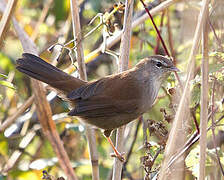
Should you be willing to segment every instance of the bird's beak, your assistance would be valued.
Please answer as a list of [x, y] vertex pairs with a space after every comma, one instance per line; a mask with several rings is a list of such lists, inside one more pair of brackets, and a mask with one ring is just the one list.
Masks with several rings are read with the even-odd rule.
[[170, 71], [179, 72], [181, 71], [177, 68], [178, 67], [173, 66], [169, 68]]

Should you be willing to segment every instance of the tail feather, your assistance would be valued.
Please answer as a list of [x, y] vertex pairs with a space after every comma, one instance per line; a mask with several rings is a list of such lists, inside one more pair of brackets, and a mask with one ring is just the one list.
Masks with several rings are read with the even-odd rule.
[[24, 73], [30, 76], [35, 79], [39, 80], [48, 84], [54, 88], [58, 89], [58, 90], [64, 92], [62, 93], [66, 94], [75, 89], [78, 88], [86, 83], [86, 82], [69, 75], [52, 65], [46, 62], [40, 58], [34, 55], [28, 53], [24, 53], [22, 57], [23, 58], [18, 59], [17, 62], [17, 67], [16, 67], [19, 71]]

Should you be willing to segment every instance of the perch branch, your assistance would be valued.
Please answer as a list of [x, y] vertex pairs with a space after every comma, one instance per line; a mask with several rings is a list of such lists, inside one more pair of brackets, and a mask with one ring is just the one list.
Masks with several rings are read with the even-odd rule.
[[[123, 29], [123, 33], [121, 39], [120, 51], [119, 64], [119, 73], [128, 69], [129, 53], [130, 49], [131, 31], [131, 27], [133, 8], [134, 0], [126, 0], [125, 5], [124, 25]], [[123, 142], [124, 136], [125, 126], [123, 126], [117, 129], [116, 140], [116, 146], [118, 151], [123, 152], [124, 150]], [[113, 171], [113, 175], [112, 180], [116, 180], [121, 179], [122, 168], [123, 164], [120, 160], [116, 158], [114, 164]]]
[[[165, 150], [165, 158], [162, 166], [160, 175], [159, 179], [161, 180], [169, 178], [170, 179], [174, 178], [177, 179], [181, 179], [183, 174], [178, 174], [178, 176], [174, 173], [169, 173], [168, 167], [168, 163], [173, 154], [175, 153], [177, 149], [181, 147], [184, 142], [184, 140], [181, 145], [181, 143], [177, 143], [179, 138], [180, 137], [184, 137], [181, 139], [186, 139], [185, 135], [181, 129], [183, 129], [182, 127], [183, 123], [188, 123], [189, 119], [188, 113], [186, 113], [189, 109], [190, 89], [190, 81], [192, 78], [194, 72], [195, 58], [196, 55], [199, 48], [200, 40], [201, 38], [202, 28], [205, 22], [206, 17], [205, 15], [207, 11], [209, 2], [209, 0], [203, 0], [200, 12], [198, 19], [197, 25], [194, 36], [193, 43], [188, 61], [187, 74], [186, 84], [178, 108], [169, 136]], [[180, 163], [178, 166], [180, 165], [183, 167]], [[175, 172], [177, 171], [173, 171], [171, 172]], [[179, 162], [174, 162], [177, 163]]]
[[[81, 30], [79, 14], [79, 9], [77, 0], [71, 0], [70, 3], [71, 7], [72, 19], [73, 30], [73, 34], [75, 41], [76, 52], [76, 56], [78, 64], [78, 68], [80, 76], [81, 79], [86, 81], [87, 79], [86, 69], [84, 60], [84, 56], [82, 44]], [[99, 171], [98, 158], [98, 154], [96, 146], [95, 130], [89, 125], [86, 124], [86, 134], [88, 141], [89, 150], [92, 166], [92, 179], [95, 180], [99, 180]]]
[[17, 2], [17, 0], [9, 0], [7, 4], [6, 8], [0, 22], [0, 47], [1, 47], [3, 42], [4, 36], [8, 29], [10, 20], [16, 6]]
[[[208, 89], [209, 91], [208, 82], [208, 64], [209, 58], [208, 51], [209, 53], [208, 40], [208, 23], [207, 21], [204, 25], [203, 29], [202, 38], [202, 53], [203, 55], [201, 69], [202, 76], [201, 93], [201, 103], [200, 122], [200, 138], [199, 142], [200, 148], [199, 169], [199, 180], [204, 180], [206, 175], [205, 173], [206, 157], [207, 137], [207, 132], [208, 112]], [[208, 8], [206, 13], [205, 11], [205, 14], [207, 20], [208, 18]]]

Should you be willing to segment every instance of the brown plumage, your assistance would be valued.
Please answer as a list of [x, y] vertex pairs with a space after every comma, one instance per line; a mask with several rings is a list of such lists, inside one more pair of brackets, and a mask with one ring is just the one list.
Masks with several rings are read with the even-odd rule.
[[151, 108], [157, 96], [160, 87], [163, 80], [165, 80], [171, 71], [175, 71], [179, 70], [175, 67], [170, 59], [166, 57], [158, 55], [149, 57], [142, 60], [133, 68], [118, 74], [108, 76], [92, 82], [86, 82], [78, 79], [67, 74], [55, 67], [44, 61], [40, 58], [31, 54], [25, 53], [22, 58], [17, 60], [17, 69], [22, 72], [32, 77], [48, 84], [64, 94], [74, 107], [68, 114], [72, 116], [76, 116], [85, 122], [100, 128], [104, 130], [105, 137], [109, 137], [112, 130], [126, 124], [135, 119]]

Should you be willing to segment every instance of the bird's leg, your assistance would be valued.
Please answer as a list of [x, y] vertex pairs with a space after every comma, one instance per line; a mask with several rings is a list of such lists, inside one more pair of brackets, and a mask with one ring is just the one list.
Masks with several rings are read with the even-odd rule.
[[121, 162], [124, 162], [125, 160], [124, 156], [123, 158], [124, 153], [122, 153], [118, 152], [118, 151], [114, 145], [111, 139], [109, 138], [111, 137], [107, 137], [106, 135], [106, 137], [112, 148], [114, 152], [115, 153], [111, 155], [114, 156], [118, 158]]
[[112, 157], [116, 157], [122, 162], [126, 161], [125, 160], [124, 156], [123, 158], [124, 153], [122, 153], [118, 152], [118, 151], [114, 145], [111, 139], [110, 138], [111, 132], [114, 130], [104, 130], [104, 135], [107, 139], [111, 146], [114, 152], [114, 155], [113, 153]]

